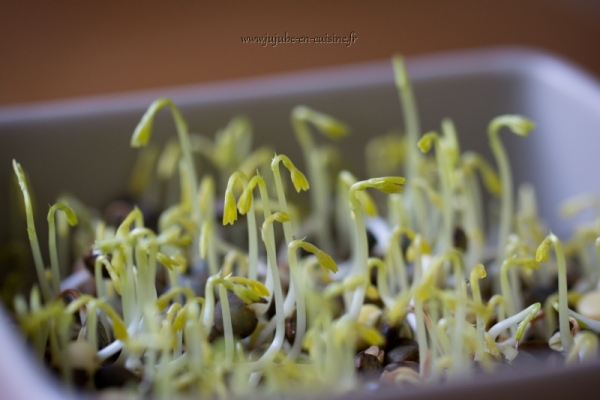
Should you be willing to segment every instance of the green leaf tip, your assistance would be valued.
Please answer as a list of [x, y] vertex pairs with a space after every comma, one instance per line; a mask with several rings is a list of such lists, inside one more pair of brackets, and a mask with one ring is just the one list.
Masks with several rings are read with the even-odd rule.
[[277, 168], [277, 163], [282, 162], [286, 168], [290, 171], [291, 179], [295, 189], [298, 193], [301, 191], [305, 191], [309, 189], [309, 184], [307, 179], [303, 173], [299, 170], [287, 156], [283, 155], [279, 155], [275, 154], [271, 164], [271, 168]]
[[295, 120], [309, 122], [315, 126], [321, 133], [330, 138], [337, 139], [346, 136], [350, 130], [349, 126], [335, 118], [324, 113], [316, 111], [308, 107], [300, 105], [295, 107], [292, 112], [292, 118]]
[[394, 74], [395, 82], [397, 86], [402, 89], [406, 88], [409, 84], [408, 74], [406, 68], [404, 59], [401, 55], [397, 54], [392, 57], [392, 63]]
[[439, 140], [439, 135], [435, 132], [429, 132], [424, 135], [421, 138], [417, 144], [421, 152], [425, 153], [429, 152], [435, 140]]
[[138, 147], [142, 147], [147, 145], [150, 139], [152, 133], [154, 118], [157, 112], [166, 106], [170, 107], [173, 113], [176, 124], [181, 126], [182, 128], [187, 129], [184, 121], [172, 100], [167, 98], [161, 98], [154, 101], [147, 110], [136, 127], [131, 139], [131, 147], [137, 148]]
[[71, 227], [77, 225], [78, 221], [77, 215], [75, 213], [72, 209], [72, 208], [65, 204], [61, 202], [60, 202], [52, 206], [50, 211], [48, 214], [48, 221], [50, 221], [51, 217], [51, 213], [56, 210], [60, 210], [64, 212], [67, 218], [67, 221]]
[[503, 127], [507, 127], [514, 133], [520, 136], [527, 136], [530, 131], [535, 128], [535, 123], [529, 119], [523, 116], [519, 115], [503, 115], [495, 118], [490, 122], [488, 130], [489, 130], [490, 134], [496, 134]]
[[223, 225], [232, 224], [237, 220], [237, 211], [235, 198], [231, 190], [226, 190], [225, 195], [224, 207], [223, 220]]

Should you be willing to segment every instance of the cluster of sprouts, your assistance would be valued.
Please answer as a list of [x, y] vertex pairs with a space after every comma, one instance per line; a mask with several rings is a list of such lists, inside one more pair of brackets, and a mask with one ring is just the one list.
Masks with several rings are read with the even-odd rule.
[[[495, 164], [472, 152], [461, 153], [453, 121], [443, 119], [440, 132], [421, 133], [413, 93], [402, 59], [395, 56], [393, 64], [405, 122], [405, 135], [388, 135], [373, 139], [366, 148], [367, 170], [376, 175], [360, 180], [333, 160], [341, 159], [335, 148], [316, 145], [313, 129], [334, 140], [346, 136], [351, 129], [339, 120], [303, 105], [291, 111], [291, 126], [302, 154], [298, 161], [265, 147], [251, 151], [252, 128], [247, 118], [236, 117], [212, 139], [190, 132], [182, 114], [170, 99], [159, 99], [150, 106], [132, 135], [131, 146], [143, 147], [130, 189], [140, 202], [158, 185], [165, 191], [156, 229], [149, 228], [142, 210], [135, 205], [115, 227], [108, 224], [70, 197], [62, 197], [48, 212], [50, 267], [44, 262], [34, 223], [31, 197], [23, 169], [16, 161], [12, 163], [24, 198], [28, 234], [38, 279], [28, 297], [20, 295], [13, 300], [16, 319], [38, 357], [56, 369], [70, 388], [75, 384], [77, 372], [85, 371], [89, 378], [78, 385], [92, 389], [97, 372], [114, 364], [126, 368], [139, 384], [125, 387], [133, 393], [169, 398], [178, 393], [224, 398], [251, 394], [343, 392], [358, 389], [365, 378], [388, 384], [427, 384], [468, 379], [477, 371], [493, 371], [518, 359], [521, 345], [531, 337], [541, 338], [567, 363], [583, 362], [596, 357], [600, 322], [571, 309], [586, 292], [595, 291], [599, 280], [600, 216], [594, 226], [579, 228], [572, 239], [563, 245], [539, 220], [533, 188], [522, 186], [515, 207], [510, 163], [499, 135], [502, 130], [526, 137], [535, 124], [521, 115], [505, 115], [492, 119], [487, 131]], [[60, 250], [69, 239], [67, 223], [86, 237], [90, 270], [80, 276], [94, 285], [84, 291], [82, 283], [60, 274], [68, 260]], [[164, 107], [172, 113], [178, 137], [160, 152], [149, 145], [155, 116]], [[383, 362], [402, 340], [415, 343], [417, 356], [407, 361]], [[549, 288], [557, 277], [559, 285], [547, 297], [528, 304], [525, 295], [539, 283]], [[564, 214], [572, 215], [587, 207], [600, 208], [600, 202], [590, 196], [567, 203]], [[485, 190], [500, 207], [497, 219], [486, 219]], [[291, 187], [297, 192], [309, 191], [308, 208], [288, 200]], [[576, 259], [578, 282], [568, 290], [567, 268]], [[204, 172], [195, 164], [200, 156], [212, 167]], [[305, 165], [307, 177], [296, 164]], [[61, 228], [57, 239], [56, 217]]]

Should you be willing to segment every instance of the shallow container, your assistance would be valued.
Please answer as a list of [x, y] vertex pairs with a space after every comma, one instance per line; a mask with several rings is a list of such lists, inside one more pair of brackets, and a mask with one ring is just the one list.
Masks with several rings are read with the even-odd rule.
[[[225, 82], [178, 87], [26, 105], [0, 107], [0, 243], [6, 243], [14, 236], [24, 237], [26, 227], [14, 224], [14, 207], [9, 188], [13, 173], [11, 161], [16, 158], [25, 168], [39, 208], [36, 218], [40, 243], [46, 243], [45, 205], [53, 203], [58, 195], [68, 191], [89, 205], [100, 207], [125, 191], [137, 150], [129, 148], [131, 134], [148, 105], [158, 97], [170, 97], [179, 105], [191, 131], [211, 135], [237, 114], [246, 114], [253, 122], [255, 146], [268, 143], [279, 153], [290, 155], [303, 168], [290, 123], [290, 111], [295, 105], [304, 104], [338, 117], [352, 126], [352, 135], [339, 143], [346, 160], [356, 160], [350, 165], [359, 175], [363, 172], [365, 144], [369, 138], [402, 128], [402, 117], [389, 60]], [[595, 176], [600, 167], [600, 85], [597, 79], [564, 59], [532, 49], [516, 48], [498, 48], [419, 56], [408, 59], [407, 66], [414, 86], [423, 132], [439, 129], [441, 119], [448, 116], [455, 122], [462, 150], [477, 150], [492, 160], [487, 139], [487, 123], [499, 114], [523, 114], [536, 122], [536, 128], [526, 139], [504, 132], [501, 137], [508, 149], [516, 185], [530, 181], [537, 191], [540, 213], [554, 232], [563, 237], [569, 234], [577, 220], [563, 220], [558, 213], [559, 203], [572, 196], [584, 193], [600, 193], [600, 180]], [[568, 369], [531, 371], [512, 376], [486, 377], [473, 382], [414, 390], [389, 389], [378, 393], [378, 398], [443, 399], [486, 397], [492, 400], [533, 396], [544, 399], [572, 397], [595, 398], [600, 391], [600, 362]], [[0, 342], [4, 348], [0, 362], [0, 397], [9, 399], [68, 398], [34, 362], [0, 305]], [[152, 143], [160, 143], [175, 135], [171, 117], [163, 111], [156, 120]], [[0, 282], [4, 281], [8, 270], [0, 269]], [[590, 213], [579, 218], [592, 218]]]

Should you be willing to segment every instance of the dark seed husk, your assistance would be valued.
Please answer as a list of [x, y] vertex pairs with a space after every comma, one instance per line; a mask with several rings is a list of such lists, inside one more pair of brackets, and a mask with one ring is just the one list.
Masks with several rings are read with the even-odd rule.
[[293, 344], [295, 339], [296, 331], [296, 314], [294, 313], [290, 318], [286, 319], [285, 332], [286, 339], [287, 339], [290, 344]]
[[97, 370], [94, 376], [94, 383], [96, 388], [100, 390], [113, 387], [118, 388], [122, 388], [129, 382], [136, 383], [140, 383], [140, 378], [130, 370], [121, 365], [114, 364], [105, 366]]
[[355, 359], [355, 365], [357, 372], [361, 375], [365, 377], [379, 377], [383, 369], [383, 365], [376, 356], [371, 355], [364, 352], [359, 352]]
[[[103, 324], [98, 319], [96, 328], [97, 344], [99, 350], [100, 350], [109, 345], [111, 342], [107, 331]], [[84, 325], [81, 329], [79, 333], [79, 340], [86, 340], [87, 336], [87, 325]]]
[[407, 361], [411, 361], [419, 363], [419, 356], [418, 343], [411, 339], [400, 339], [396, 347], [386, 353], [385, 358], [387, 363], [402, 362]]
[[398, 368], [403, 367], [407, 367], [412, 369], [416, 372], [418, 373], [420, 368], [419, 363], [418, 363], [414, 361], [397, 361], [399, 362], [394, 362], [387, 364], [384, 368], [384, 370], [389, 372], [393, 371]]
[[[247, 307], [246, 303], [231, 292], [228, 291], [227, 296], [229, 303], [232, 325], [233, 334], [238, 337], [243, 339], [251, 335], [257, 327], [258, 320], [254, 311]], [[224, 334], [222, 307], [220, 299], [216, 304], [215, 308], [214, 325], [213, 323], [214, 330], [219, 336]]]
[[458, 227], [457, 226], [454, 230], [453, 235], [453, 246], [464, 253], [467, 250], [468, 246], [468, 240], [466, 234], [462, 228]]

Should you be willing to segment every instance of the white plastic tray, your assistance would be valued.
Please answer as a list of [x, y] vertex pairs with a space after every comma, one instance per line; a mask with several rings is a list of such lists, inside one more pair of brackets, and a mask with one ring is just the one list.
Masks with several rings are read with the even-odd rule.
[[[289, 112], [296, 104], [305, 104], [339, 117], [353, 128], [352, 136], [340, 143], [349, 160], [358, 160], [355, 169], [361, 173], [364, 157], [364, 145], [369, 138], [402, 126], [399, 104], [389, 60], [214, 84], [162, 89], [133, 93], [0, 108], [0, 244], [10, 238], [8, 185], [12, 175], [11, 159], [16, 158], [28, 172], [38, 205], [51, 204], [59, 194], [69, 191], [88, 204], [100, 206], [124, 191], [135, 155], [129, 144], [131, 133], [148, 105], [157, 97], [171, 97], [180, 106], [193, 131], [211, 134], [236, 114], [243, 113], [250, 117], [255, 128], [255, 143], [269, 143], [279, 152], [294, 155], [296, 146], [289, 122]], [[505, 48], [421, 56], [408, 59], [408, 69], [413, 81], [424, 131], [438, 129], [441, 118], [451, 117], [455, 122], [463, 150], [474, 149], [490, 157], [486, 131], [488, 122], [498, 114], [517, 113], [525, 115], [537, 122], [537, 128], [525, 139], [506, 133], [501, 137], [508, 147], [516, 183], [531, 182], [537, 191], [542, 216], [559, 235], [569, 234], [574, 221], [564, 221], [557, 214], [558, 205], [568, 197], [586, 192], [600, 193], [600, 180], [596, 179], [596, 171], [600, 170], [600, 85], [596, 79], [572, 64], [555, 56], [528, 49]], [[489, 392], [489, 399], [517, 395], [516, 388], [527, 388], [530, 383], [545, 381], [544, 388], [531, 393], [546, 399], [573, 391], [599, 389], [600, 381], [591, 377], [599, 364], [570, 370], [485, 383], [481, 393], [481, 383], [472, 383], [455, 388], [430, 388], [412, 395], [424, 398], [456, 398]], [[15, 399], [41, 398], [38, 391], [43, 391], [43, 398], [59, 398], [55, 391], [48, 391], [48, 380], [31, 379], [39, 374], [28, 358], [15, 362], [25, 352], [22, 344], [8, 327], [5, 314], [0, 309], [0, 342], [15, 355], [5, 353], [0, 359], [0, 397]], [[154, 143], [174, 134], [170, 117], [160, 114], [156, 124]], [[38, 212], [38, 228], [41, 239], [46, 237], [43, 228], [44, 212]]]

